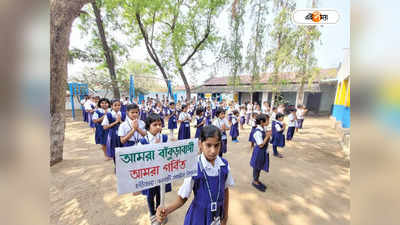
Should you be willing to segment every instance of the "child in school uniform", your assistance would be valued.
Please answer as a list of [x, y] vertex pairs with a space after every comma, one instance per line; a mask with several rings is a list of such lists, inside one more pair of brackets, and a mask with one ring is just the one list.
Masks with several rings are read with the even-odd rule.
[[140, 106], [140, 118], [143, 122], [144, 121], [146, 120], [147, 112], [147, 108], [146, 104], [144, 100], [142, 100], [142, 102]]
[[238, 110], [234, 109], [233, 112], [231, 123], [232, 123], [230, 130], [230, 135], [232, 138], [232, 142], [236, 143], [240, 142], [237, 139], [237, 138], [239, 135], [239, 131], [238, 127], [239, 121], [239, 114]]
[[250, 162], [251, 167], [253, 167], [253, 180], [252, 185], [261, 192], [265, 192], [267, 186], [258, 180], [262, 169], [266, 172], [269, 172], [269, 162], [268, 143], [271, 134], [270, 132], [266, 133], [265, 131], [265, 127], [268, 126], [269, 120], [268, 116], [264, 114], [259, 114], [256, 118], [255, 122], [257, 127], [254, 132], [253, 137], [255, 144]]
[[107, 156], [106, 149], [106, 144], [107, 140], [108, 130], [104, 130], [103, 126], [101, 124], [107, 113], [110, 105], [110, 101], [106, 98], [101, 98], [98, 103], [98, 107], [94, 113], [92, 119], [95, 124], [95, 130], [96, 128], [95, 135], [95, 143], [101, 145], [105, 158], [105, 160], [110, 160], [111, 158]]
[[179, 116], [178, 121], [178, 123], [180, 123], [178, 134], [178, 140], [189, 139], [190, 139], [190, 123], [192, 119], [188, 111], [189, 106], [187, 105], [182, 105], [182, 111]]
[[295, 131], [297, 118], [296, 117], [296, 109], [292, 109], [291, 108], [290, 113], [288, 116], [288, 122], [287, 139], [288, 141], [292, 140]]
[[247, 117], [247, 122], [246, 120], [247, 125], [249, 125], [251, 117], [251, 116], [253, 109], [253, 105], [250, 103], [247, 104], [247, 109], [246, 113]]
[[146, 135], [145, 126], [145, 122], [139, 119], [139, 109], [138, 105], [134, 104], [129, 104], [126, 108], [126, 118], [124, 122], [119, 126], [118, 131], [118, 135], [120, 139], [120, 141], [123, 147], [133, 146], [137, 145], [142, 137]]
[[196, 126], [195, 124], [196, 129], [195, 138], [198, 138], [200, 135], [201, 130], [205, 124], [206, 123], [206, 119], [204, 115], [204, 112], [202, 108], [197, 108], [196, 111]]
[[122, 147], [122, 145], [118, 136], [118, 129], [121, 123], [125, 120], [126, 114], [120, 111], [121, 105], [120, 101], [117, 99], [113, 100], [112, 99], [111, 106], [112, 110], [106, 114], [106, 115], [103, 120], [101, 125], [103, 126], [104, 130], [108, 130], [107, 140], [106, 144], [106, 148], [107, 156], [113, 158], [114, 164], [115, 166], [115, 148], [118, 147]]
[[240, 107], [240, 129], [242, 130], [245, 128], [243, 127], [245, 123], [245, 117], [246, 113], [245, 106], [243, 105], [241, 106]]
[[153, 109], [153, 113], [155, 113], [159, 115], [161, 119], [162, 125], [163, 128], [164, 126], [164, 117], [163, 110], [161, 102], [157, 102], [154, 108]]
[[308, 110], [302, 105], [298, 105], [298, 108], [296, 113], [297, 119], [297, 126], [296, 131], [298, 131], [298, 129], [302, 129], [303, 128], [304, 116], [305, 114]]
[[254, 133], [256, 128], [256, 124], [255, 123], [257, 114], [256, 113], [252, 113], [251, 118], [249, 124], [252, 128], [249, 135], [248, 141], [249, 141], [251, 145], [251, 149], [253, 149], [254, 145], [254, 141], [253, 136]]
[[213, 121], [213, 125], [219, 128], [221, 132], [222, 135], [221, 140], [221, 149], [219, 153], [219, 155], [221, 158], [223, 154], [227, 152], [227, 138], [226, 131], [231, 129], [228, 123], [225, 118], [225, 110], [221, 108], [217, 108], [216, 112], [216, 116], [217, 118]]
[[193, 190], [194, 198], [186, 214], [184, 221], [184, 225], [202, 225], [219, 224], [226, 225], [228, 220], [229, 204], [229, 188], [234, 186], [234, 181], [230, 171], [231, 170], [227, 160], [218, 156], [221, 146], [221, 134], [220, 129], [212, 125], [203, 127], [199, 139], [199, 148], [201, 153], [198, 157], [198, 172], [196, 176], [185, 178], [183, 183], [178, 192], [178, 197], [175, 202], [164, 207], [157, 208], [157, 218], [159, 222], [164, 221], [167, 216], [185, 204]]
[[96, 108], [95, 101], [95, 97], [93, 96], [91, 96], [88, 101], [85, 102], [85, 106], [84, 107], [87, 113], [88, 117], [88, 121], [89, 125], [91, 128], [95, 128], [95, 125], [92, 119], [94, 111], [95, 111], [95, 106]]
[[88, 99], [89, 99], [87, 95], [86, 94], [82, 100], [80, 100], [80, 101], [82, 113], [83, 120], [84, 122], [88, 122], [88, 115], [85, 109], [85, 104]]
[[284, 147], [285, 145], [285, 138], [284, 131], [286, 127], [286, 124], [283, 123], [284, 115], [281, 113], [277, 113], [276, 116], [276, 120], [272, 122], [272, 137], [271, 142], [273, 146], [273, 152], [275, 157], [283, 158], [282, 154], [278, 152], [277, 147]]
[[[145, 124], [146, 133], [143, 138], [140, 139], [139, 145], [153, 144], [160, 143], [164, 143], [168, 141], [168, 136], [165, 134], [161, 134], [162, 129], [161, 118], [158, 114], [150, 113], [147, 117]], [[160, 193], [160, 186], [156, 186], [148, 189], [143, 190], [141, 193], [146, 196], [150, 215], [150, 219], [151, 225], [158, 225], [162, 224], [156, 219], [156, 209], [159, 207], [161, 198]], [[171, 192], [172, 188], [170, 183], [165, 184], [165, 192]], [[140, 193], [138, 192], [133, 194], [136, 195]], [[166, 221], [163, 222], [166, 223]]]
[[177, 111], [175, 107], [175, 103], [174, 102], [170, 102], [169, 104], [169, 108], [167, 110], [167, 117], [166, 117], [168, 121], [168, 128], [170, 132], [170, 138], [172, 139], [174, 136], [174, 129], [177, 129]]
[[205, 124], [206, 126], [211, 125], [212, 113], [211, 108], [208, 104], [206, 107], [205, 115], [206, 119], [206, 124]]
[[276, 115], [278, 112], [277, 113], [277, 108], [276, 107], [272, 107], [272, 111], [270, 119], [272, 124], [272, 121], [276, 121]]

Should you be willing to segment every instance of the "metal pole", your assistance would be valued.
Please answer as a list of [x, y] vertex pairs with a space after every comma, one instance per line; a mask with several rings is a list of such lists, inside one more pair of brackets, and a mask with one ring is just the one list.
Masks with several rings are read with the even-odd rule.
[[73, 87], [73, 83], [71, 84], [69, 84], [70, 94], [71, 103], [72, 111], [72, 117], [74, 121], [75, 119], [74, 104], [73, 98], [74, 94]]

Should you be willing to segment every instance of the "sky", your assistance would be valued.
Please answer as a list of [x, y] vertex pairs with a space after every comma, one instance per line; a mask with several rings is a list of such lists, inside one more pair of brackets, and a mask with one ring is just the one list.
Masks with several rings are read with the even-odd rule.
[[[335, 24], [320, 26], [321, 36], [320, 40], [322, 44], [317, 44], [316, 46], [315, 55], [318, 61], [317, 64], [320, 68], [330, 68], [337, 67], [340, 61], [342, 61], [344, 48], [350, 48], [350, 0], [317, 0], [318, 9], [333, 9], [337, 10], [340, 16], [339, 22]], [[229, 29], [228, 10], [224, 10], [218, 19], [217, 27], [221, 35], [228, 36], [229, 34]], [[130, 58], [139, 61], [143, 61], [149, 56], [143, 44], [142, 44], [130, 50]], [[74, 23], [71, 34], [70, 47], [82, 47], [85, 43], [85, 39], [81, 37], [80, 33]], [[198, 85], [207, 80], [214, 69], [210, 67], [204, 67], [200, 71], [196, 71], [196, 80], [191, 82]], [[80, 73], [83, 67], [88, 64], [82, 63], [69, 64], [69, 75], [70, 77]], [[296, 7], [298, 9], [311, 8], [312, 0], [296, 0]], [[206, 63], [211, 65], [215, 59], [215, 54], [211, 52], [207, 52], [205, 55]], [[229, 75], [229, 67], [223, 67], [218, 69], [216, 76], [225, 76]], [[245, 28], [243, 36], [246, 41], [246, 35], [250, 34], [249, 28]], [[181, 85], [183, 84], [180, 79], [175, 79], [173, 82], [177, 85]], [[243, 46], [247, 47], [247, 43], [243, 43]], [[159, 77], [162, 78], [161, 74], [157, 73]]]

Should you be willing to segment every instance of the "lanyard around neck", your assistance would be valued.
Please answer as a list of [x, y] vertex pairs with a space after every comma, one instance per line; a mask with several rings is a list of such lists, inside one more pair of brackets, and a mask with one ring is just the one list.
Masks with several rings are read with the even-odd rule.
[[212, 203], [215, 202], [217, 202], [219, 198], [220, 192], [221, 177], [220, 173], [220, 169], [218, 169], [218, 191], [216, 201], [213, 201], [210, 188], [207, 177], [207, 175], [204, 168], [202, 164], [201, 157], [200, 155], [200, 161], [199, 159], [201, 171], [203, 172], [207, 187], [210, 199]]

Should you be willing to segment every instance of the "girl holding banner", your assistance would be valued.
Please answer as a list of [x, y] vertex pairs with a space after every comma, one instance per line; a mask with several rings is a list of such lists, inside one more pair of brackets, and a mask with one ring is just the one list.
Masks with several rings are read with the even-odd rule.
[[228, 220], [229, 200], [229, 187], [234, 186], [234, 181], [230, 172], [230, 168], [228, 162], [224, 159], [218, 156], [221, 146], [221, 142], [222, 136], [220, 130], [215, 126], [211, 125], [203, 127], [200, 134], [199, 141], [199, 148], [202, 154], [198, 156], [198, 171], [197, 176], [190, 177], [185, 179], [183, 184], [178, 191], [178, 199], [173, 203], [165, 207], [158, 207], [156, 215], [159, 222], [165, 221], [167, 215], [173, 212], [177, 209], [183, 206], [189, 197], [192, 191], [195, 195], [185, 217], [184, 225], [213, 225], [221, 224], [226, 225]]

